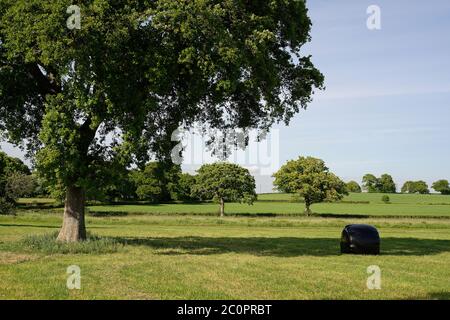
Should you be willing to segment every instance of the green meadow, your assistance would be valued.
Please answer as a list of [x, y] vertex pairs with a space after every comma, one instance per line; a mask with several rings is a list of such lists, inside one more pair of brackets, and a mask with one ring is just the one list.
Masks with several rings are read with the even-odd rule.
[[[389, 195], [391, 201], [388, 205], [381, 201], [382, 195], [362, 193], [360, 194], [352, 194], [344, 198], [342, 202], [334, 203], [322, 203], [313, 205], [312, 209], [316, 215], [324, 217], [354, 216], [369, 217], [389, 217], [393, 216], [416, 217], [450, 217], [450, 196], [434, 195], [419, 195], [397, 194]], [[97, 205], [89, 207], [90, 212], [102, 215], [138, 214], [213, 215], [218, 214], [218, 205], [214, 203], [201, 203], [199, 204], [159, 204], [155, 205], [143, 204]], [[225, 210], [228, 215], [251, 215], [260, 216], [291, 215], [295, 216], [302, 215], [304, 211], [304, 204], [297, 202], [290, 194], [263, 194], [258, 196], [258, 201], [252, 205], [233, 203], [226, 204]]]
[[[74, 245], [55, 246], [52, 238], [62, 223], [62, 208], [44, 207], [53, 204], [42, 201], [41, 205], [29, 200], [22, 200], [22, 206], [15, 216], [0, 216], [0, 299], [450, 299], [450, 197], [434, 195], [390, 195], [391, 204], [383, 204], [380, 194], [352, 194], [340, 203], [325, 203], [312, 206], [315, 214], [309, 218], [303, 215], [303, 204], [292, 202], [291, 195], [259, 195], [259, 200], [252, 206], [230, 203], [226, 204], [226, 218], [217, 218], [217, 204], [165, 204], [91, 205], [86, 221], [89, 232], [100, 240]], [[382, 239], [380, 256], [340, 255], [339, 240], [342, 228], [349, 223], [368, 223], [377, 227]], [[66, 287], [67, 267], [75, 264], [81, 268], [81, 290], [70, 290]], [[369, 290], [366, 285], [368, 275], [367, 267], [373, 265], [381, 267], [381, 290]]]

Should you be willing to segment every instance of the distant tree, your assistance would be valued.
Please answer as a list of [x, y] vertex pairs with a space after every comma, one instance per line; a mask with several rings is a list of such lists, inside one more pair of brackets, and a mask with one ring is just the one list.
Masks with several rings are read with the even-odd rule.
[[15, 207], [13, 202], [9, 201], [5, 198], [4, 197], [0, 197], [0, 215], [4, 215], [13, 214], [15, 210]]
[[154, 161], [147, 164], [143, 170], [136, 170], [131, 173], [131, 177], [136, 187], [136, 193], [139, 199], [149, 201], [153, 203], [157, 203], [172, 200], [172, 194], [175, 190], [181, 170], [180, 166], [162, 162], [158, 162]]
[[355, 193], [361, 193], [362, 191], [361, 186], [355, 181], [351, 181], [346, 184], [346, 185], [348, 192]]
[[379, 192], [384, 193], [396, 193], [396, 185], [391, 175], [387, 174], [383, 174], [378, 180], [378, 184]]
[[40, 176], [39, 175], [37, 172], [33, 172], [32, 175], [35, 182], [35, 189], [32, 195], [32, 197], [44, 198], [49, 197], [49, 194], [48, 187], [44, 178]]
[[115, 167], [112, 163], [108, 169], [109, 173], [108, 175], [102, 175], [103, 180], [103, 184], [94, 188], [87, 189], [86, 198], [90, 200], [95, 200], [108, 201], [108, 202], [120, 200], [128, 201], [137, 199], [136, 190], [136, 185], [132, 177], [132, 171], [117, 165]]
[[379, 188], [379, 181], [377, 177], [372, 174], [367, 174], [363, 177], [362, 182], [362, 188], [366, 191], [370, 193], [376, 193], [380, 191]]
[[449, 195], [450, 193], [450, 185], [448, 180], [447, 180], [441, 179], [443, 180], [439, 180], [433, 183], [432, 187], [435, 191], [439, 192], [443, 195]]
[[14, 212], [15, 202], [16, 199], [21, 196], [29, 190], [28, 188], [23, 190], [20, 189], [29, 186], [23, 182], [30, 181], [29, 174], [30, 176], [30, 170], [20, 159], [8, 156], [6, 153], [0, 151], [0, 214], [10, 214]]
[[37, 184], [35, 177], [32, 175], [27, 175], [20, 172], [13, 172], [7, 176], [6, 180], [5, 193], [7, 198], [14, 200], [21, 197], [30, 197], [34, 192], [36, 188]]
[[406, 181], [403, 185], [401, 189], [401, 192], [404, 193], [415, 193], [415, 182], [413, 181]]
[[0, 151], [0, 177], [2, 176], [4, 177], [12, 173], [16, 173], [16, 172], [25, 174], [27, 175], [31, 174], [30, 170], [27, 165], [24, 164], [20, 159], [8, 156], [6, 153]]
[[414, 194], [418, 193], [422, 194], [426, 194], [430, 193], [430, 191], [426, 182], [422, 181], [408, 181], [406, 182], [405, 182], [401, 190], [402, 193], [407, 193]]
[[110, 184], [105, 192], [106, 196], [106, 200], [110, 201], [123, 200], [128, 201], [137, 199], [136, 190], [137, 188], [135, 182], [133, 181], [131, 172], [127, 170], [127, 172], [120, 175], [117, 180]]
[[348, 194], [345, 183], [335, 175], [329, 171], [323, 160], [311, 157], [299, 157], [298, 159], [289, 161], [281, 167], [279, 171], [274, 174], [275, 179], [274, 184], [280, 192], [294, 193], [305, 200], [305, 212], [307, 215], [311, 214], [311, 204], [322, 202], [326, 200], [331, 201], [341, 200], [343, 196]]
[[383, 195], [381, 200], [386, 204], [389, 204], [390, 202], [390, 197], [387, 195]]
[[415, 182], [414, 183], [414, 187], [415, 193], [424, 194], [429, 194], [430, 192], [428, 185], [425, 181], [417, 181]]
[[255, 190], [256, 187], [254, 178], [248, 170], [238, 165], [224, 162], [219, 162], [217, 163], [203, 165], [197, 172], [196, 179], [196, 183], [192, 190], [192, 195], [203, 200], [210, 200], [212, 199], [219, 202], [220, 206], [220, 216], [224, 216], [225, 201], [237, 201], [252, 204], [257, 198]]
[[179, 177], [177, 185], [175, 189], [174, 196], [174, 200], [178, 200], [182, 201], [189, 202], [196, 200], [196, 198], [192, 195], [192, 191], [194, 186], [196, 182], [196, 177], [193, 175], [186, 173], [182, 173]]

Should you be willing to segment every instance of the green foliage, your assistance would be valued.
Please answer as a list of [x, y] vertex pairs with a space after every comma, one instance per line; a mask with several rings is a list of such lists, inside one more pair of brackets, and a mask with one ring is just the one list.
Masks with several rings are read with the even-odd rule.
[[372, 174], [367, 174], [363, 177], [362, 182], [362, 186], [364, 190], [370, 193], [375, 193], [379, 192], [379, 182], [377, 177]]
[[35, 188], [32, 194], [32, 197], [43, 198], [48, 198], [50, 194], [45, 179], [42, 178], [37, 172], [33, 172], [32, 175], [33, 179], [35, 182]]
[[315, 203], [319, 203], [325, 201], [334, 201], [341, 200], [344, 195], [348, 194], [345, 183], [335, 175], [329, 171], [323, 160], [311, 157], [299, 157], [298, 159], [289, 161], [281, 167], [279, 171], [274, 174], [275, 179], [274, 184], [280, 192], [295, 193], [304, 199], [306, 207], [307, 214], [310, 213], [310, 206]]
[[0, 152], [0, 176], [8, 176], [9, 174], [16, 173], [16, 172], [28, 175], [31, 174], [30, 170], [20, 159], [8, 156], [7, 154], [1, 151]]
[[[309, 56], [301, 56], [300, 49], [310, 38], [311, 24], [304, 1], [289, 0], [263, 1], [221, 1], [203, 0], [181, 1], [166, 0], [146, 1], [78, 1], [82, 15], [81, 30], [69, 30], [66, 26], [66, 8], [74, 2], [67, 0], [0, 0], [0, 127], [9, 141], [18, 144], [25, 141], [29, 152], [36, 153], [37, 168], [51, 186], [58, 186], [58, 192], [69, 186], [83, 187], [88, 191], [100, 188], [110, 166], [117, 164], [125, 168], [131, 164], [143, 165], [154, 154], [161, 158], [167, 157], [174, 144], [170, 138], [173, 131], [181, 125], [189, 126], [196, 121], [213, 128], [248, 128], [269, 129], [276, 121], [288, 123], [292, 116], [309, 103], [314, 89], [323, 87], [323, 75], [314, 67]], [[158, 188], [150, 183], [141, 188], [141, 195], [154, 194]], [[110, 142], [105, 138], [112, 135], [119, 137]]]
[[191, 202], [197, 200], [192, 194], [193, 188], [196, 182], [196, 177], [187, 173], [183, 173], [179, 175], [179, 177], [178, 182], [173, 193], [174, 199], [172, 200], [177, 200], [187, 202]]
[[393, 176], [391, 176], [387, 174], [383, 174], [379, 179], [379, 192], [384, 193], [396, 193], [396, 185], [392, 177]]
[[355, 193], [361, 193], [362, 191], [361, 186], [355, 181], [351, 181], [346, 184], [346, 185], [348, 192]]
[[19, 172], [11, 173], [7, 178], [5, 190], [7, 198], [16, 199], [20, 197], [27, 197], [31, 196], [34, 192], [36, 188], [37, 184], [34, 176], [30, 175], [26, 175]]
[[435, 191], [439, 192], [443, 195], [449, 195], [450, 193], [450, 185], [448, 180], [447, 180], [441, 179], [443, 180], [439, 180], [433, 183], [432, 187]]
[[383, 174], [380, 178], [378, 178], [372, 174], [367, 174], [362, 178], [363, 189], [370, 193], [396, 193], [396, 185], [391, 175], [387, 174]]
[[404, 193], [415, 193], [414, 190], [414, 181], [406, 181], [403, 185], [401, 189], [401, 192]]
[[171, 200], [176, 190], [181, 169], [179, 165], [174, 165], [169, 163], [159, 162], [149, 162], [143, 170], [136, 170], [131, 173], [131, 178], [136, 188], [136, 193], [140, 200], [144, 200], [157, 203]]
[[15, 201], [18, 197], [33, 193], [33, 179], [30, 175], [30, 170], [20, 159], [16, 158], [10, 157], [4, 152], [0, 152], [0, 214], [9, 214], [14, 213]]
[[390, 197], [387, 195], [383, 195], [381, 199], [381, 201], [385, 203], [385, 204], [389, 204], [390, 202]]
[[211, 164], [206, 164], [197, 169], [196, 182], [192, 189], [192, 195], [202, 200], [213, 200], [218, 201], [222, 200], [230, 202], [238, 202], [252, 204], [257, 198], [255, 190], [255, 180], [248, 170], [238, 165], [224, 162], [219, 162]]
[[0, 215], [3, 215], [14, 214], [15, 210], [15, 207], [13, 202], [8, 199], [7, 199], [4, 197], [0, 197]]
[[426, 182], [424, 181], [406, 181], [402, 187], [401, 192], [404, 193], [409, 193], [413, 194], [417, 193], [422, 194], [427, 194], [431, 193]]

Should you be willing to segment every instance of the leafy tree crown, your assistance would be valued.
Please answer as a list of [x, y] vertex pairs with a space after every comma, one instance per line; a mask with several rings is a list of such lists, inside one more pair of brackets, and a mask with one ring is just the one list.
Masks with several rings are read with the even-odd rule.
[[0, 128], [11, 142], [18, 144], [25, 141], [30, 154], [36, 154], [37, 168], [54, 184], [87, 186], [108, 173], [102, 170], [115, 161], [125, 166], [132, 163], [145, 164], [152, 155], [167, 157], [174, 144], [170, 139], [172, 132], [181, 125], [188, 127], [197, 122], [213, 128], [269, 129], [275, 122], [289, 122], [291, 117], [310, 102], [314, 88], [323, 88], [323, 75], [314, 67], [310, 57], [300, 55], [300, 49], [309, 39], [311, 24], [304, 1], [290, 0], [256, 1], [238, 0], [151, 0], [122, 1], [86, 0], [76, 2], [81, 10], [81, 30], [66, 28], [67, 8], [74, 3], [70, 0], [0, 0]]
[[280, 192], [295, 193], [304, 198], [306, 204], [308, 205], [325, 201], [325, 200], [332, 201], [342, 199], [344, 195], [348, 194], [345, 183], [335, 175], [329, 171], [323, 160], [311, 157], [299, 157], [298, 159], [289, 161], [281, 167], [279, 171], [274, 174], [275, 179], [274, 184]]
[[204, 164], [197, 172], [196, 179], [196, 183], [192, 191], [193, 194], [201, 199], [211, 199], [218, 200], [222, 199], [226, 201], [238, 201], [250, 204], [256, 200], [255, 181], [253, 177], [247, 169], [235, 164], [222, 162], [211, 164]]

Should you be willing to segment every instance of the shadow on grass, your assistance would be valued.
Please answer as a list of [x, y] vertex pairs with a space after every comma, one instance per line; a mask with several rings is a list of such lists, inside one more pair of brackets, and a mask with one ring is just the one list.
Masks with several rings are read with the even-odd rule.
[[[253, 254], [259, 256], [273, 256], [284, 257], [307, 256], [335, 256], [340, 255], [339, 239], [323, 238], [306, 238], [284, 237], [273, 238], [257, 237], [242, 238], [234, 237], [221, 237], [217, 238], [205, 237], [178, 237], [170, 238], [166, 237], [150, 238], [131, 238], [115, 237], [114, 240], [126, 245], [146, 246], [155, 249], [164, 250], [159, 254], [168, 255], [180, 255], [184, 254], [199, 255], [206, 255], [230, 253], [238, 253]], [[450, 252], [450, 240], [439, 240], [408, 238], [382, 238], [381, 255], [388, 255], [404, 256], [415, 255], [430, 255], [445, 252]]]
[[429, 294], [429, 299], [446, 300], [450, 300], [450, 292], [434, 292]]
[[428, 293], [422, 296], [416, 296], [410, 297], [406, 300], [450, 300], [450, 292], [446, 292], [445, 291], [441, 292], [434, 292]]

